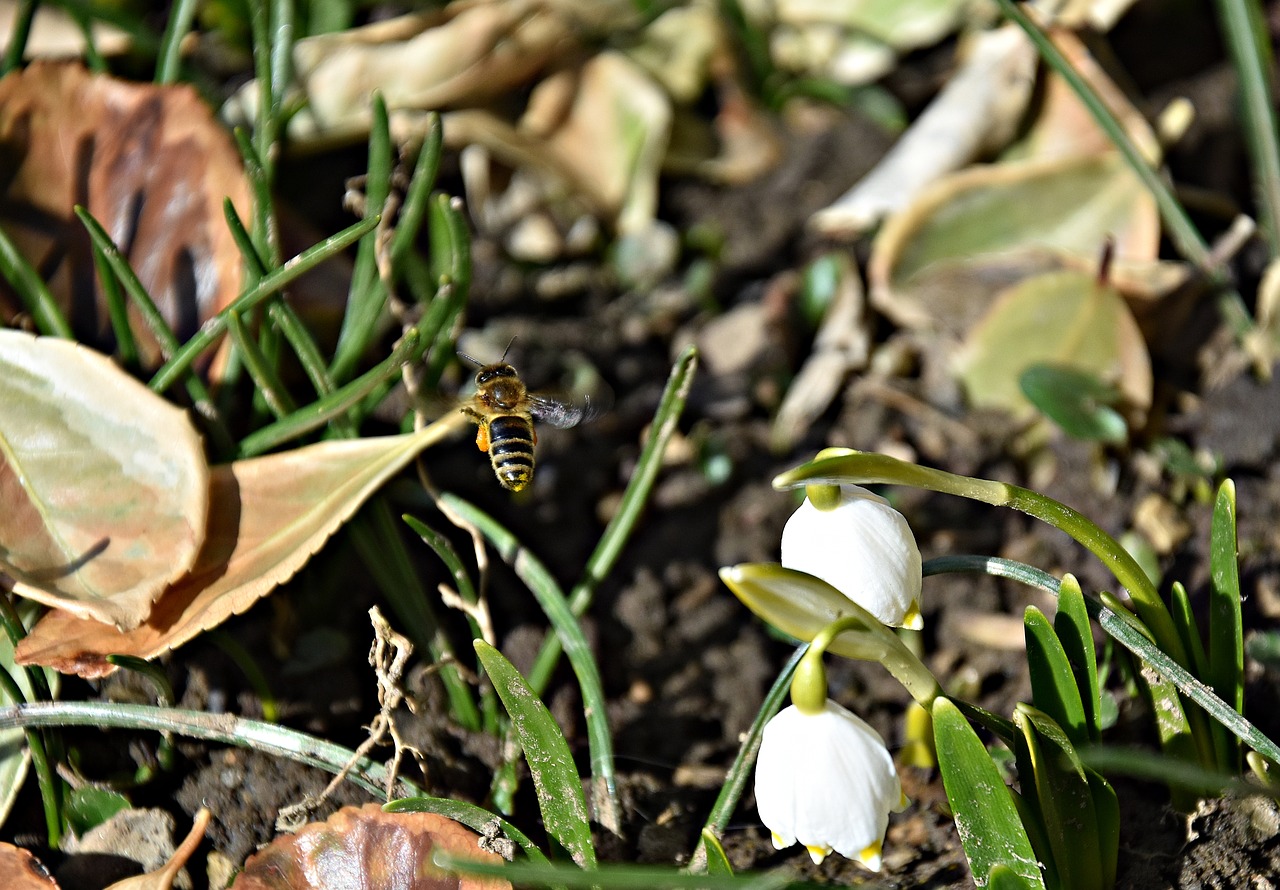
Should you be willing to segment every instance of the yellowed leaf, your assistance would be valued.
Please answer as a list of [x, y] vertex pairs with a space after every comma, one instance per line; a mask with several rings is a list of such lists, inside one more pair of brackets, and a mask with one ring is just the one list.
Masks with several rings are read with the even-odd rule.
[[361, 807], [344, 807], [323, 823], [311, 823], [295, 834], [282, 836], [248, 859], [230, 890], [330, 890], [341, 887], [360, 887], [369, 890], [510, 890], [511, 884], [503, 879], [452, 875], [434, 866], [431, 856], [438, 851], [491, 863], [500, 863], [502, 858], [479, 847], [480, 837], [459, 823], [433, 813], [386, 813], [375, 803]]
[[[201, 323], [236, 296], [242, 285], [241, 257], [224, 219], [223, 202], [229, 197], [244, 219], [249, 207], [248, 187], [235, 146], [193, 87], [133, 83], [87, 72], [77, 63], [38, 62], [0, 79], [0, 148], [7, 157], [2, 224], [30, 263], [42, 272], [82, 340], [99, 343], [111, 337], [105, 301], [97, 287], [87, 234], [71, 210], [81, 204], [98, 219], [129, 261], [180, 341], [193, 335]], [[131, 325], [146, 363], [157, 363], [160, 351], [153, 336], [131, 307]]]
[[0, 336], [0, 509], [0, 568], [15, 579], [14, 593], [74, 614], [127, 628], [138, 625], [167, 586], [192, 566], [206, 526], [208, 472], [201, 443], [186, 414], [119, 369], [107, 357], [69, 341], [3, 329]]
[[[1159, 217], [1152, 198], [1118, 154], [1104, 154], [976, 167], [948, 176], [925, 191], [911, 207], [891, 218], [877, 236], [868, 267], [872, 304], [900, 324], [915, 327], [931, 327], [936, 313], [918, 295], [931, 292], [930, 281], [943, 278], [982, 280], [981, 270], [1030, 264], [1043, 266], [1045, 257], [1074, 256], [1095, 264], [1108, 237], [1114, 239], [1116, 257], [1128, 260], [1153, 260], [1157, 255], [1160, 234]], [[994, 291], [985, 285], [961, 293], [949, 287], [949, 299], [985, 306]]]
[[1022, 417], [1033, 415], [1035, 409], [1020, 389], [1019, 378], [1023, 371], [1034, 364], [1049, 364], [1077, 369], [1118, 387], [1130, 408], [1141, 417], [1150, 405], [1152, 394], [1152, 370], [1144, 339], [1125, 302], [1115, 289], [1082, 272], [1066, 271], [1033, 276], [1000, 294], [985, 317], [971, 330], [956, 360], [956, 370], [974, 406], [1000, 408]]
[[192, 571], [166, 591], [141, 625], [127, 632], [59, 610], [47, 613], [18, 647], [17, 659], [20, 664], [38, 664], [87, 677], [101, 677], [115, 670], [105, 659], [110, 653], [152, 658], [243, 611], [299, 570], [375, 490], [423, 450], [467, 421], [458, 413], [410, 435], [328, 442], [213, 468], [210, 489], [210, 521], [204, 545]]

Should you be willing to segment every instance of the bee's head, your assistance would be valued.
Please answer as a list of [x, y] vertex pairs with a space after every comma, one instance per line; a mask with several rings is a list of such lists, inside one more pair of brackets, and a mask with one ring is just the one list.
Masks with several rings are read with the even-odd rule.
[[477, 386], [481, 386], [494, 380], [500, 378], [513, 378], [517, 377], [515, 369], [509, 364], [502, 362], [484, 366], [477, 372], [475, 380]]

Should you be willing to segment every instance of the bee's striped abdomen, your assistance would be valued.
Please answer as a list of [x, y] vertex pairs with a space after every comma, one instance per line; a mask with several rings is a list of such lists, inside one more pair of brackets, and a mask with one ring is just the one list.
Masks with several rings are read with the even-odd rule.
[[534, 447], [535, 439], [532, 423], [528, 418], [517, 415], [500, 415], [489, 420], [489, 451], [494, 472], [502, 485], [512, 491], [520, 491], [530, 483], [534, 468]]

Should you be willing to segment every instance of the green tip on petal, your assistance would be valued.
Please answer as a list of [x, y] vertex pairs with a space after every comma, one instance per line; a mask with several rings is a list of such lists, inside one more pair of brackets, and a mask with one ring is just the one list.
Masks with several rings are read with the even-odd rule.
[[860, 852], [858, 858], [861, 863], [872, 871], [880, 871], [882, 863], [882, 841], [876, 841], [869, 845]]
[[805, 845], [815, 865], [819, 865], [832, 851], [832, 847], [824, 847], [809, 845]]

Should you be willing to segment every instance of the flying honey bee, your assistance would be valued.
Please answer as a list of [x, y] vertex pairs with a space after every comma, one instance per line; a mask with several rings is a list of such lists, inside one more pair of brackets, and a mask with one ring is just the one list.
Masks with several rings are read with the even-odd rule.
[[512, 365], [500, 360], [496, 363], [481, 366], [475, 377], [476, 394], [459, 409], [478, 424], [476, 444], [481, 451], [488, 452], [495, 475], [504, 487], [514, 492], [523, 490], [531, 482], [535, 466], [534, 452], [537, 436], [534, 426], [535, 422], [563, 429], [574, 427], [593, 415], [590, 403], [577, 406], [546, 395], [531, 393]]

